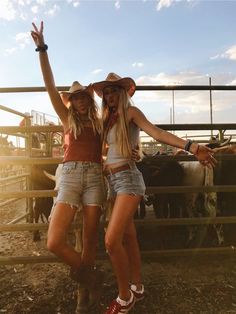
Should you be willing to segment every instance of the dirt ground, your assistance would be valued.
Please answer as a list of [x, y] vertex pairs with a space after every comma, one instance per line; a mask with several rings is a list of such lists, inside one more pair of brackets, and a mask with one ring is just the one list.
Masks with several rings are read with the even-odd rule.
[[[215, 314], [236, 313], [236, 259], [231, 257], [214, 256], [201, 258], [197, 257], [160, 259], [154, 261], [143, 261], [142, 270], [146, 293], [145, 299], [136, 304], [130, 314], [187, 314], [208, 313]], [[76, 284], [68, 277], [69, 267], [60, 263], [52, 264], [36, 264], [5, 266], [0, 266], [0, 313], [9, 313], [22, 314], [26, 313], [37, 314], [73, 314], [76, 307]], [[20, 232], [14, 233], [6, 232], [0, 234], [0, 256], [44, 255], [48, 254], [45, 248], [46, 234], [42, 232], [40, 242], [33, 242], [31, 232]], [[105, 272], [105, 282], [101, 301], [104, 309], [117, 294], [116, 286], [108, 258], [107, 260], [98, 262]], [[15, 217], [17, 209], [22, 208], [22, 201], [0, 209], [0, 223], [6, 223]]]

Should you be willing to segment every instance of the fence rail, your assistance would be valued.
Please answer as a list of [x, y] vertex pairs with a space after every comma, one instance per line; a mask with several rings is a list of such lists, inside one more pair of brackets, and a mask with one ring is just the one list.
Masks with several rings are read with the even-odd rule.
[[[171, 91], [175, 90], [188, 91], [196, 91], [200, 90], [207, 91], [234, 91], [236, 90], [236, 86], [234, 85], [226, 85], [228, 86], [222, 85], [139, 85], [135, 87], [137, 91]], [[0, 93], [18, 93], [39, 92], [46, 92], [46, 88], [44, 86], [40, 87], [6, 87], [0, 88]], [[58, 91], [68, 91], [70, 87], [71, 86], [57, 86]]]
[[[161, 250], [155, 251], [157, 250], [147, 251], [141, 251], [142, 259], [154, 260], [158, 258], [173, 257], [180, 256], [184, 257], [201, 255], [202, 256], [206, 255], [207, 256], [212, 255], [223, 256], [228, 255], [226, 256], [231, 256], [235, 258], [236, 250], [232, 245], [228, 247], [208, 248], [186, 249]], [[47, 263], [52, 263], [63, 262], [55, 256], [47, 255], [49, 256], [10, 256], [0, 257], [0, 265], [9, 265], [24, 264]], [[108, 258], [107, 254], [101, 253], [97, 253], [97, 259], [103, 260]]]

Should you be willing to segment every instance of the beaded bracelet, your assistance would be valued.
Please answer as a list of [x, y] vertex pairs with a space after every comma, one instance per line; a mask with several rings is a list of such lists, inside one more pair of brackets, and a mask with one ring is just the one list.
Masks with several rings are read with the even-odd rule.
[[44, 52], [48, 49], [48, 45], [44, 44], [43, 46], [39, 46], [34, 50], [37, 52]]
[[188, 139], [184, 147], [184, 150], [189, 152], [190, 150], [191, 144], [192, 146], [193, 141], [189, 139], [189, 141]]

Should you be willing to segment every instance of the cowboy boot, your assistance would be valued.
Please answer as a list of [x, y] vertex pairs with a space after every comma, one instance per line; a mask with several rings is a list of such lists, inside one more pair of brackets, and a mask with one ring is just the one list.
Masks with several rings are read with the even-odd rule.
[[89, 298], [89, 294], [88, 289], [80, 285], [78, 287], [77, 305], [75, 312], [75, 314], [86, 314], [90, 313], [88, 311]]
[[103, 272], [97, 268], [93, 266], [82, 265], [79, 269], [76, 270], [71, 268], [70, 273], [70, 277], [77, 282], [82, 286], [87, 288], [88, 289], [92, 289], [101, 286], [102, 276], [103, 278]]
[[90, 314], [101, 314], [101, 306], [100, 301], [102, 293], [103, 288], [104, 276], [104, 272], [100, 270], [95, 274], [96, 278], [94, 278], [95, 284], [91, 287], [89, 289], [89, 293], [88, 312]]

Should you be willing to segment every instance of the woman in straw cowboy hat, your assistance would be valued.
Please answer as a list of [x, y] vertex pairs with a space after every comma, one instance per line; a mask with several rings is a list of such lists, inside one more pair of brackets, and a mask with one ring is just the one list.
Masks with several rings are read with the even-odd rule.
[[[53, 75], [46, 50], [47, 46], [44, 41], [43, 32], [43, 23], [42, 21], [39, 30], [33, 22], [34, 29], [31, 33], [33, 39], [37, 47], [36, 49], [39, 53], [40, 64], [46, 88], [54, 108], [61, 120], [64, 130], [64, 155], [62, 175], [58, 195], [53, 210], [49, 226], [47, 244], [48, 249], [57, 255], [66, 263], [71, 266], [71, 275], [79, 284], [79, 297], [77, 309], [77, 313], [96, 313], [97, 299], [96, 301], [98, 291], [101, 290], [102, 278], [102, 272], [94, 267], [98, 235], [98, 229], [102, 205], [105, 199], [105, 193], [101, 163], [101, 124], [99, 120], [93, 93], [91, 86], [85, 87], [78, 82], [74, 82], [68, 92], [65, 92], [60, 95], [55, 85]], [[82, 255], [67, 243], [66, 238], [68, 231], [76, 212], [82, 206], [83, 216], [83, 248]]]
[[195, 155], [197, 159], [210, 167], [215, 165], [216, 161], [212, 155], [212, 151], [206, 147], [190, 141], [186, 141], [153, 125], [152, 123], [148, 121], [142, 112], [131, 104], [131, 98], [135, 91], [136, 86], [134, 80], [128, 77], [122, 78], [114, 73], [110, 73], [104, 81], [94, 83], [93, 87], [98, 96], [102, 97], [103, 142], [103, 151], [106, 156], [104, 167], [104, 173], [109, 184], [110, 191], [110, 195], [114, 200], [114, 204], [105, 237], [105, 246], [110, 257], [117, 280], [119, 293], [118, 297], [111, 304], [107, 310], [106, 314], [128, 313], [137, 300], [141, 300], [144, 295], [144, 287], [141, 280], [141, 268], [140, 253], [133, 220], [133, 216], [145, 191], [145, 187], [142, 175], [137, 169], [135, 164], [131, 159], [131, 149], [137, 146], [139, 142], [139, 130], [141, 129], [160, 142], [184, 149]]

